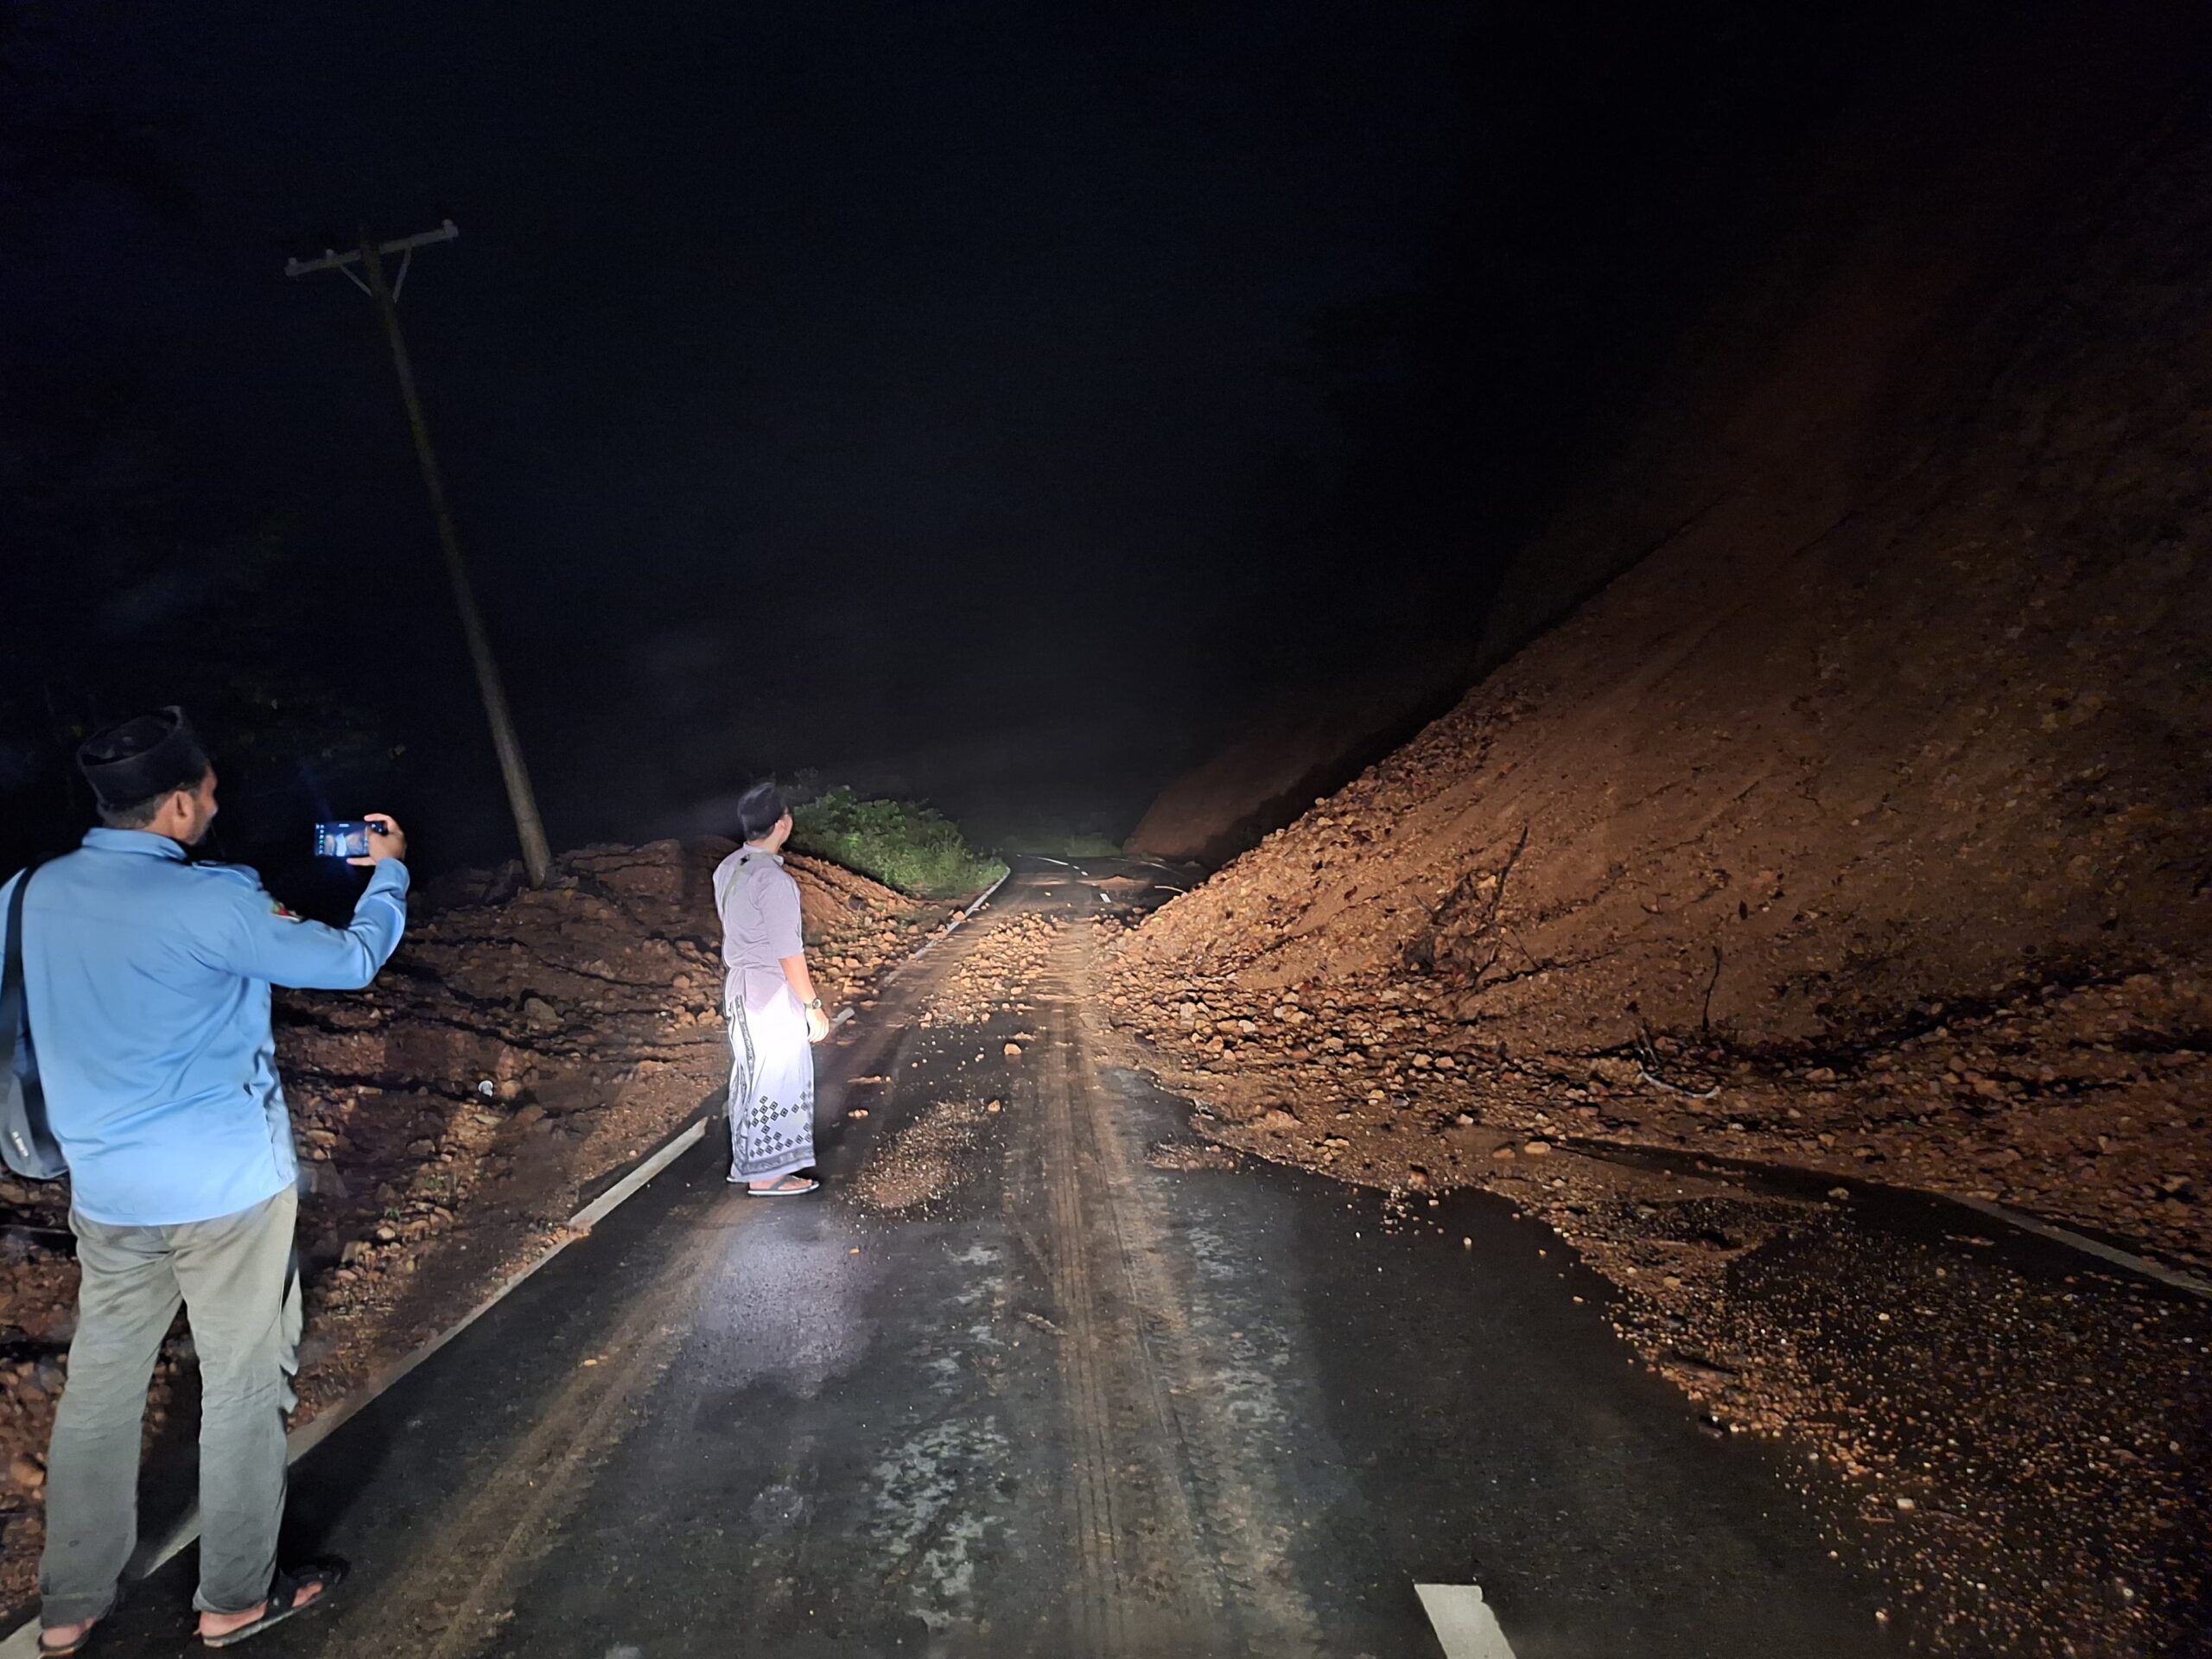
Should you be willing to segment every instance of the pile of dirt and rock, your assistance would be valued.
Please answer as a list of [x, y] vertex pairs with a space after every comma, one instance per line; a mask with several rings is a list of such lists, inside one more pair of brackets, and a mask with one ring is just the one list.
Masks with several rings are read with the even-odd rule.
[[924, 1027], [985, 1025], [999, 1012], [1027, 1013], [1035, 995], [1035, 982], [1042, 975], [1065, 922], [1040, 912], [1024, 912], [994, 921], [971, 940], [967, 952], [931, 996], [920, 1018]]
[[[591, 848], [562, 856], [545, 888], [521, 888], [511, 871], [435, 882], [415, 899], [408, 937], [374, 987], [359, 995], [279, 994], [276, 1038], [308, 1186], [299, 1229], [309, 1313], [301, 1385], [303, 1421], [460, 1315], [552, 1243], [591, 1192], [690, 1117], [725, 1081], [729, 1058], [720, 1011], [722, 974], [709, 877], [729, 842]], [[0, 1604], [19, 1605], [29, 1593], [39, 1542], [42, 1458], [73, 1322], [75, 1272], [66, 1225], [67, 1187], [0, 1186], [0, 1456], [10, 1473], [0, 1496]], [[830, 1004], [866, 1003], [879, 978], [947, 920], [950, 906], [922, 906], [836, 866], [792, 856], [816, 983]], [[189, 1386], [189, 1363], [172, 1344], [156, 1379], [149, 1436], [160, 1439], [175, 1390]]]
[[1475, 1086], [1495, 1115], [1524, 1096], [1554, 1121], [1983, 1193], [2139, 1241], [2176, 1262], [2210, 1261], [2212, 1010], [2212, 549], [2201, 460], [2212, 439], [2212, 288], [2181, 275], [2212, 224], [2212, 145], [2199, 125], [2152, 118], [2143, 106], [2054, 107], [2024, 172], [2064, 168], [2070, 213], [2002, 220], [1999, 206], [2035, 192], [2011, 173], [1993, 197], [1981, 184], [1999, 143], [1988, 134], [1886, 134], [1884, 175], [1853, 149], [1814, 194], [1859, 227], [1844, 240], [1824, 217], [1707, 329], [1730, 372], [1688, 362], [1655, 392], [1635, 454], [1652, 470], [1595, 491], [1572, 522], [1590, 538], [1665, 525], [1649, 556], [1477, 685], [1451, 714], [1143, 926], [1122, 965], [1127, 1017], [1224, 1077], [1289, 1065], [1303, 1095], [1347, 1099], [1357, 1116]]
[[2212, 1070], [2205, 1048], [2174, 1046], [2173, 1034], [2202, 1033], [2211, 1009], [2201, 982], [2143, 974], [2085, 987], [2053, 987], [1993, 1007], [1929, 1011], [1928, 1028], [1844, 1047], [1738, 1049], [1712, 1035], [1651, 1031], [1605, 1050], [1521, 1048], [1457, 1012], [1452, 995], [1376, 976], [1258, 992], [1230, 976], [1161, 976], [1133, 950], [1114, 990], [1116, 1017], [1148, 1039], [1156, 1068], [1214, 1110], [1225, 1129], [1268, 1137], [1253, 1147], [1406, 1188], [1476, 1178], [1486, 1166], [1547, 1154], [1574, 1140], [1725, 1154], [1998, 1202], [2124, 1238], [2191, 1269], [2212, 1257], [2206, 1194], [2212, 1183], [2206, 1115]]
[[[1939, 1411], [1928, 1389], [1874, 1381], [1891, 1310], [1823, 1300], [1815, 1245], [1836, 1227], [1837, 1203], [1738, 1203], [1707, 1227], [1670, 1182], [1620, 1162], [1622, 1148], [1740, 1160], [1998, 1203], [2113, 1238], [2188, 1273], [2212, 1267], [2212, 559], [2201, 460], [2212, 439], [2212, 296], [2190, 251], [2212, 234], [2212, 145], [2168, 78], [2133, 105], [2044, 86], [2037, 119], [1978, 135], [1947, 116], [1863, 136], [1809, 195], [1821, 213], [1658, 385], [1623, 462], [1527, 560], [1533, 585], [1647, 554], [1554, 629], [1518, 651], [1414, 740], [1128, 935], [1110, 982], [1113, 1015], [1225, 1145], [1391, 1189], [1415, 1205], [1443, 1185], [1491, 1185], [1547, 1217], [1618, 1291], [1621, 1328], [1726, 1424], [1796, 1432], [1877, 1497], [1897, 1398]], [[2000, 1373], [1917, 1458], [1964, 1494], [1960, 1515], [1908, 1482], [1884, 1522], [1942, 1565], [1917, 1570], [1932, 1632], [2012, 1630], [2017, 1651], [2152, 1653], [2201, 1605], [2178, 1528], [2203, 1521], [2185, 1473], [2203, 1449], [2202, 1319], [2147, 1314], [2102, 1280], [2054, 1298], [1994, 1277], [1977, 1305], [1930, 1286], [1916, 1300], [1952, 1320], [1927, 1351]], [[2066, 1471], [2063, 1522], [2018, 1483], [2001, 1494], [1993, 1446], [2033, 1444], [2035, 1469]], [[1985, 1541], [2013, 1529], [2012, 1565], [1962, 1573], [1941, 1530]], [[2045, 1382], [2125, 1368], [2115, 1401], [2069, 1380], [2066, 1414]], [[2061, 1361], [2092, 1325], [2116, 1344], [2111, 1363]], [[2157, 1593], [2098, 1559], [2166, 1563]], [[1805, 1268], [1786, 1290], [1760, 1278], [1784, 1254]]]

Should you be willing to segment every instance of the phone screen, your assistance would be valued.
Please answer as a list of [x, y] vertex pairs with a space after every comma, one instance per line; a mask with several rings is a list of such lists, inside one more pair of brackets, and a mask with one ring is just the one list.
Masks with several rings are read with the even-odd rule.
[[315, 827], [315, 853], [321, 856], [346, 858], [367, 856], [370, 851], [371, 825], [362, 821], [318, 823]]

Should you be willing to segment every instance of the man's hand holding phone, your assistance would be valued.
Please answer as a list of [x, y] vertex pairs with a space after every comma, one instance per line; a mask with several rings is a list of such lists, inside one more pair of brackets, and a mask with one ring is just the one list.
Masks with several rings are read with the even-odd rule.
[[370, 813], [364, 815], [364, 821], [369, 825], [368, 850], [365, 855], [350, 857], [346, 862], [356, 867], [372, 867], [388, 860], [404, 860], [407, 844], [405, 836], [394, 818], [385, 814]]

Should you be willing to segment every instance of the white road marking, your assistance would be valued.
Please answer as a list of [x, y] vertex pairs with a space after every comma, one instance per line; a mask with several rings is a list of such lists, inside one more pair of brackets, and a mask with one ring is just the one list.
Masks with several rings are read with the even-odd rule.
[[709, 1120], [702, 1116], [678, 1133], [625, 1178], [571, 1217], [567, 1226], [575, 1230], [588, 1230], [703, 1137]]
[[1416, 1584], [1414, 1587], [1433, 1627], [1446, 1659], [1513, 1659], [1512, 1651], [1478, 1586]]
[[887, 988], [900, 976], [921, 960], [941, 940], [949, 937], [990, 901], [1014, 873], [1010, 868], [979, 897], [963, 909], [941, 933], [934, 934], [907, 958], [892, 969], [880, 982], [880, 988]]

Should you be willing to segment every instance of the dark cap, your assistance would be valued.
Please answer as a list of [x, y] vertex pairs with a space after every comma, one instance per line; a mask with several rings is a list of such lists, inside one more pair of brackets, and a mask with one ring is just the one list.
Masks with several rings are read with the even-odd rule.
[[112, 810], [128, 808], [175, 791], [196, 787], [209, 770], [209, 758], [181, 708], [171, 706], [107, 727], [86, 741], [78, 750], [77, 763], [102, 807]]

